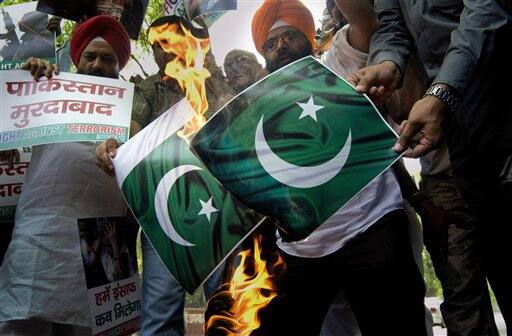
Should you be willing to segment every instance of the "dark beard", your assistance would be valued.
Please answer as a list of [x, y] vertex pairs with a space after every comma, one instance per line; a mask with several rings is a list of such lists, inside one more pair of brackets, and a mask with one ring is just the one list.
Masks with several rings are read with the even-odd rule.
[[[312, 48], [304, 49], [300, 52], [295, 53], [288, 50], [282, 52], [278, 54], [276, 58], [272, 61], [267, 61], [266, 67], [269, 73], [272, 73], [277, 70], [295, 61], [312, 54]], [[282, 60], [287, 58], [290, 59], [285, 62], [287, 63], [283, 63]]]
[[80, 70], [81, 69], [77, 69], [77, 74], [89, 75], [92, 76], [108, 78], [118, 79], [119, 77], [118, 73], [114, 73], [110, 75], [105, 74], [101, 71], [93, 71], [86, 73], [85, 72]]

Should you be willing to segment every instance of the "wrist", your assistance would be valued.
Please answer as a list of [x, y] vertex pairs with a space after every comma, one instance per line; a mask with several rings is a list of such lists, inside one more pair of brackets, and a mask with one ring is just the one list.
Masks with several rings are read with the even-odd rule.
[[460, 109], [461, 101], [457, 93], [453, 88], [446, 84], [442, 83], [437, 83], [431, 85], [429, 89], [425, 92], [424, 98], [431, 97], [432, 101], [436, 101], [436, 104], [444, 108], [447, 107], [451, 112], [455, 112]]
[[446, 107], [446, 103], [439, 98], [439, 97], [432, 95], [425, 95], [423, 99], [427, 100], [431, 104], [433, 105], [436, 110], [442, 110]]
[[393, 77], [393, 82], [398, 83], [396, 88], [400, 88], [402, 84], [402, 74], [399, 66], [394, 62], [390, 60], [385, 60], [380, 63], [380, 65], [383, 65], [387, 71], [391, 72]]

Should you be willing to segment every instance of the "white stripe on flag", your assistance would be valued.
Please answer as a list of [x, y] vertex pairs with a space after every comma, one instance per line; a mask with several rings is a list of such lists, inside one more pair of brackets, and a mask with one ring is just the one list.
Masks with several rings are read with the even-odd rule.
[[147, 156], [157, 147], [167, 139], [178, 131], [193, 117], [195, 113], [189, 102], [184, 98], [143, 129], [125, 144], [118, 148], [116, 157], [113, 160], [117, 181], [120, 188], [122, 188], [123, 182], [131, 171]]

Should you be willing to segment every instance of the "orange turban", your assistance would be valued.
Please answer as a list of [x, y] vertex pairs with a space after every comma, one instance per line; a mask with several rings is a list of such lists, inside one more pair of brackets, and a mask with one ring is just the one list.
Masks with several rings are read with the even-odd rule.
[[263, 46], [266, 41], [270, 30], [274, 23], [280, 20], [285, 22], [302, 32], [310, 42], [315, 50], [316, 45], [315, 38], [316, 34], [314, 20], [312, 14], [300, 0], [266, 0], [256, 12], [253, 18], [252, 25], [252, 32], [253, 38], [256, 48], [260, 54], [263, 54]]

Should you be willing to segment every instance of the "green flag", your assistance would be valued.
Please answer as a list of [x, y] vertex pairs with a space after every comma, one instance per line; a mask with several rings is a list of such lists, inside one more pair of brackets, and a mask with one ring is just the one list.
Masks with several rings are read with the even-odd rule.
[[367, 185], [392, 165], [400, 157], [392, 149], [397, 137], [367, 98], [354, 90], [349, 84], [312, 57], [306, 57], [279, 70], [242, 92], [209, 120], [192, 141], [191, 146], [217, 179], [238, 199], [255, 211], [278, 219], [283, 229], [294, 239], [304, 238], [341, 208]]
[[185, 98], [144, 129], [128, 142], [120, 147], [114, 163], [118, 183], [128, 204], [143, 230], [167, 268], [178, 282], [190, 293], [194, 292], [232, 250], [263, 220], [263, 216], [255, 213], [232, 197], [212, 175], [201, 162], [190, 150], [187, 142], [176, 134], [193, 115], [193, 109]]

